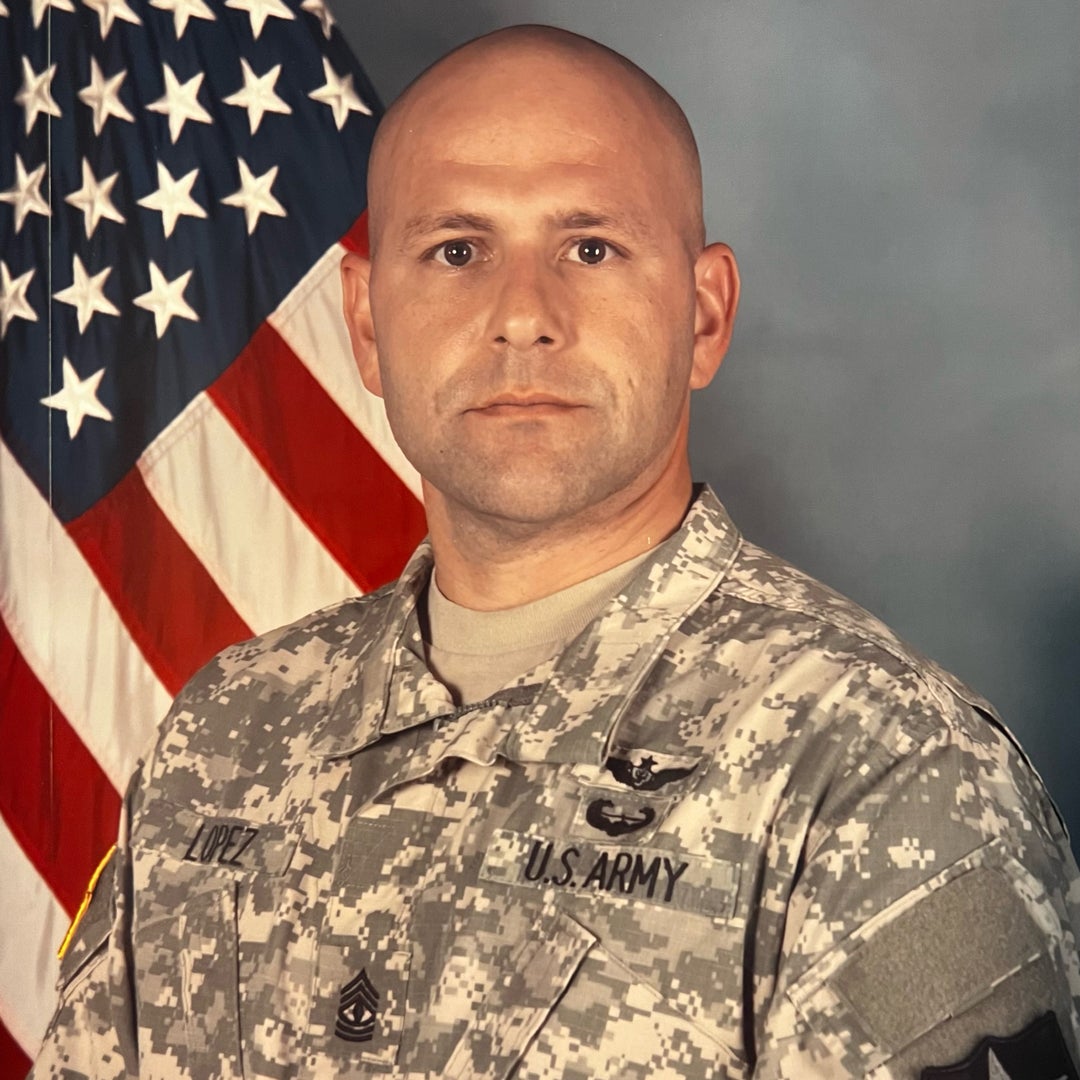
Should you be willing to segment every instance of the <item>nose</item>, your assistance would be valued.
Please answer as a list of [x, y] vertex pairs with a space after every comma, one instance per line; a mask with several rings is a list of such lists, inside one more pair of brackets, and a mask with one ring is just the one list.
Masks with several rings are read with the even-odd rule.
[[525, 352], [538, 347], [549, 349], [565, 346], [567, 335], [567, 299], [561, 288], [557, 270], [533, 258], [522, 257], [507, 263], [497, 281], [490, 317], [489, 339], [496, 348]]

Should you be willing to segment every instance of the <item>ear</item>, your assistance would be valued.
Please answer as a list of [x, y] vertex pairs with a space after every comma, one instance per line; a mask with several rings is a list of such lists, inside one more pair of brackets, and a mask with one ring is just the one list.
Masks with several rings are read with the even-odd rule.
[[370, 302], [370, 284], [371, 264], [369, 260], [353, 252], [348, 252], [341, 261], [341, 273], [343, 297], [343, 311], [350, 337], [353, 354], [364, 385], [369, 391], [378, 396], [382, 397], [382, 386]]
[[690, 383], [691, 389], [701, 389], [711, 381], [725, 355], [729, 345], [740, 292], [740, 282], [734, 254], [726, 244], [714, 243], [704, 248], [695, 264], [696, 299], [693, 362]]

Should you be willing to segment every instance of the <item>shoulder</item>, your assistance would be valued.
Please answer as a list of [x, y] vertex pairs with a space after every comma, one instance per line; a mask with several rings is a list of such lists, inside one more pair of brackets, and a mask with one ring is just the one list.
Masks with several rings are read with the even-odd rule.
[[[757, 757], [787, 770], [787, 790], [813, 802], [819, 823], [847, 812], [851, 799], [881, 797], [893, 787], [892, 797], [912, 801], [911, 814], [917, 814], [915, 789], [901, 790], [912, 773], [924, 789], [935, 787], [935, 798], [950, 798], [953, 816], [967, 816], [990, 828], [991, 821], [1009, 819], [1021, 833], [1033, 828], [1058, 840], [1064, 832], [1057, 812], [1022, 749], [988, 700], [904, 641], [874, 615], [787, 562], [742, 540], [725, 574], [683, 624], [681, 646], [715, 723], [709, 724], [717, 753], [727, 754], [733, 729], [752, 733]], [[760, 781], [752, 769], [748, 782]]]
[[720, 597], [744, 604], [748, 619], [759, 618], [776, 629], [783, 628], [802, 644], [817, 642], [821, 648], [860, 664], [877, 660], [883, 667], [898, 670], [919, 683], [947, 709], [957, 698], [985, 714], [997, 717], [993, 708], [985, 698], [902, 639], [881, 620], [861, 606], [782, 559], [744, 540], [729, 572], [717, 591]]
[[291, 623], [224, 649], [194, 674], [175, 699], [160, 728], [149, 763], [157, 776], [174, 769], [203, 770], [207, 761], [230, 758], [233, 770], [264, 770], [270, 757], [282, 763], [302, 757], [309, 749], [321, 719], [328, 713], [335, 695], [340, 692], [346, 672], [356, 669], [378, 645], [395, 598], [391, 585], [376, 592], [332, 604]]
[[378, 630], [393, 599], [393, 586], [386, 586], [376, 592], [336, 602], [285, 625], [225, 648], [214, 657], [188, 681], [179, 697], [186, 698], [204, 693], [213, 687], [240, 684], [253, 680], [265, 681], [287, 691], [292, 685], [301, 685], [320, 673], [341, 654], [357, 650]]
[[757, 679], [784, 680], [785, 691], [800, 685], [808, 700], [836, 701], [841, 697], [866, 712], [879, 714], [882, 720], [899, 709], [905, 711], [907, 735], [922, 740], [943, 726], [981, 740], [989, 727], [1014, 743], [993, 706], [981, 695], [894, 633], [884, 622], [854, 602], [779, 557], [743, 540], [726, 574], [695, 614], [699, 626], [716, 647], [725, 645], [740, 653]]

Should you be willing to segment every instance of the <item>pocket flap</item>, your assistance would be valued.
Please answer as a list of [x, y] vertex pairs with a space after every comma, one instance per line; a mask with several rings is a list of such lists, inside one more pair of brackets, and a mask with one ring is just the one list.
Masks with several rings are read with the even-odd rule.
[[534, 933], [508, 962], [502, 979], [475, 1013], [475, 1020], [458, 1043], [443, 1071], [444, 1077], [495, 1080], [508, 1075], [564, 992], [597, 938], [588, 930], [560, 911], [551, 909], [537, 922]]

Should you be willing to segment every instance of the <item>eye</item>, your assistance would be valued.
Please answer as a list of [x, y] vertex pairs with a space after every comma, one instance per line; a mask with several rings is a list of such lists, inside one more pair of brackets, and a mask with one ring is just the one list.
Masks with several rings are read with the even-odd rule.
[[473, 259], [475, 252], [472, 244], [464, 240], [452, 240], [439, 245], [433, 252], [434, 260], [454, 268], [460, 268], [465, 266]]
[[605, 261], [612, 249], [608, 243], [595, 237], [589, 237], [574, 242], [570, 253], [571, 261], [576, 261], [589, 265], [597, 265]]

